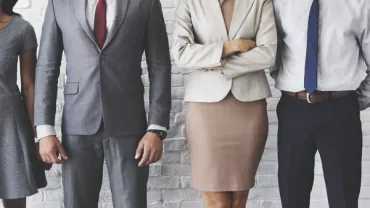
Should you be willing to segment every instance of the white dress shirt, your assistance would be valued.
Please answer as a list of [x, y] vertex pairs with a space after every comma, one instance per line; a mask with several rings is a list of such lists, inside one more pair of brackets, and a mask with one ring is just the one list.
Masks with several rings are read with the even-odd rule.
[[[116, 6], [117, 0], [106, 0], [107, 6], [107, 28], [108, 34], [111, 29], [113, 25], [116, 14]], [[87, 0], [86, 7], [86, 17], [91, 28], [94, 29], [95, 16], [95, 12], [97, 4], [99, 0]], [[57, 135], [54, 127], [50, 125], [41, 125], [36, 127], [37, 133], [37, 141], [47, 136]], [[148, 129], [154, 129], [166, 131], [168, 130], [164, 127], [157, 125], [150, 125]]]
[[[361, 86], [360, 100], [363, 109], [369, 106], [370, 88], [370, 77], [366, 77], [366, 72], [370, 65], [370, 1], [366, 0], [348, 1], [350, 0], [319, 0], [320, 7], [319, 24], [319, 46], [318, 79], [318, 90], [323, 91], [335, 91], [356, 90]], [[274, 0], [274, 4], [280, 43], [279, 55], [276, 69], [272, 71], [272, 75], [276, 80], [276, 87], [281, 90], [285, 91], [296, 92], [304, 90], [304, 80], [307, 38], [308, 20], [310, 10], [313, 0]]]

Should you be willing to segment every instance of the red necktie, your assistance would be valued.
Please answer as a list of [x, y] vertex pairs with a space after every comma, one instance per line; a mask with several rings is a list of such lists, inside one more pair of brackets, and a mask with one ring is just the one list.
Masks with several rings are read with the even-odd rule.
[[100, 48], [102, 48], [104, 45], [106, 38], [107, 32], [106, 17], [107, 9], [106, 0], [99, 0], [97, 4], [96, 10], [95, 12], [94, 31], [95, 37]]

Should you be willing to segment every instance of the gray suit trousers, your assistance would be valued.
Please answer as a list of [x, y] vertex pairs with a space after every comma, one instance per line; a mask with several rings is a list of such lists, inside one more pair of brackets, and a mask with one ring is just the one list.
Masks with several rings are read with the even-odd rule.
[[134, 158], [137, 146], [141, 139], [142, 135], [126, 137], [110, 137], [103, 126], [96, 135], [87, 136], [63, 135], [63, 145], [67, 153], [69, 158], [62, 166], [63, 176], [64, 200], [65, 208], [98, 208], [99, 195], [102, 184], [104, 158], [107, 166], [109, 178], [113, 199], [113, 204], [115, 208], [147, 208], [147, 200], [146, 196], [147, 190], [147, 182], [150, 168], [146, 167], [142, 168], [138, 167], [138, 161]]

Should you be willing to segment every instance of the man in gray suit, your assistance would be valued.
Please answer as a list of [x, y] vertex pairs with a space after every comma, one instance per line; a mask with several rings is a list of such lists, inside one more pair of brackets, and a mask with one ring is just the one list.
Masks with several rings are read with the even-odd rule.
[[[63, 176], [64, 200], [66, 208], [97, 208], [102, 180], [104, 159], [107, 165], [113, 198], [114, 208], [146, 208], [146, 187], [148, 176], [148, 165], [159, 160], [162, 153], [163, 143], [169, 124], [169, 116], [171, 105], [171, 63], [169, 53], [168, 40], [160, 2], [159, 0], [49, 0], [44, 23], [36, 77], [35, 122], [40, 142], [40, 153], [44, 161], [50, 163], [63, 163]], [[63, 50], [65, 54], [67, 63], [67, 78], [64, 90], [64, 109], [62, 121], [63, 141], [61, 145], [55, 135], [54, 123], [56, 110], [57, 86]], [[141, 60], [145, 50], [150, 83], [150, 103], [148, 123], [144, 106]]]

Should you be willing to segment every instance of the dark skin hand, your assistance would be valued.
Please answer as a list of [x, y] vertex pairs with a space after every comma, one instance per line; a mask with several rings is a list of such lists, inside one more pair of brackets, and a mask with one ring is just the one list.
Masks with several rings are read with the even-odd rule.
[[147, 132], [140, 142], [137, 149], [135, 157], [135, 159], [141, 159], [139, 163], [139, 167], [147, 166], [160, 160], [162, 156], [163, 150], [163, 142], [156, 134], [149, 132]]

